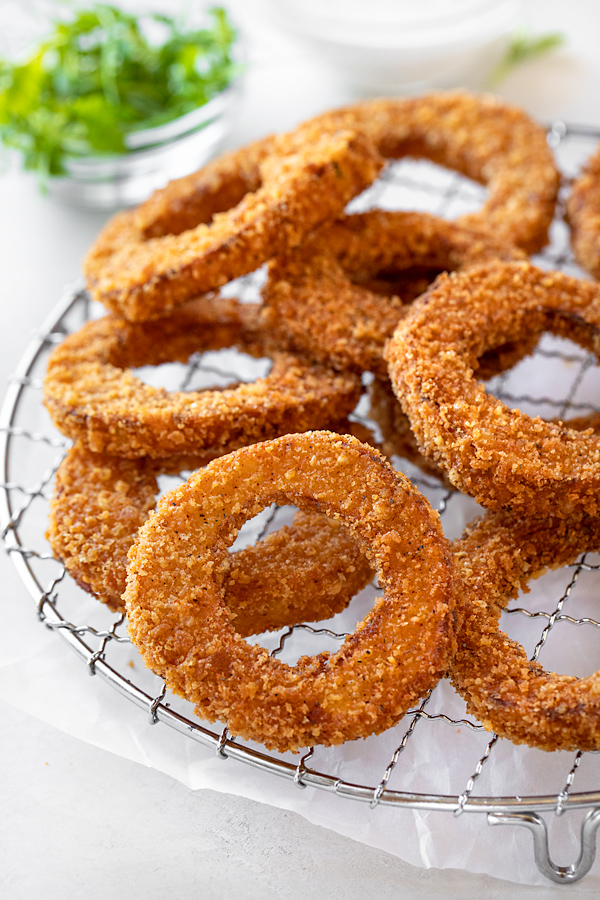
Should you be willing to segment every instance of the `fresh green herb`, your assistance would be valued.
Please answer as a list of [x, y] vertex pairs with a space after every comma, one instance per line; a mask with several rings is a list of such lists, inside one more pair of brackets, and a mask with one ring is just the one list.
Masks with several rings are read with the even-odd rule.
[[65, 158], [71, 155], [119, 154], [127, 151], [127, 136], [136, 130], [151, 128], [173, 120], [201, 106], [229, 85], [240, 69], [231, 55], [236, 35], [224, 9], [215, 7], [209, 11], [209, 27], [197, 30], [183, 30], [170, 16], [155, 14], [131, 15], [109, 4], [99, 3], [86, 10], [79, 10], [70, 21], [55, 21], [53, 31], [28, 60], [17, 65], [0, 59], [0, 139], [5, 146], [22, 152], [25, 169], [37, 171], [43, 180], [49, 175], [65, 175]]
[[531, 36], [526, 30], [519, 30], [514, 34], [504, 57], [494, 69], [489, 79], [489, 85], [494, 88], [502, 81], [518, 66], [524, 62], [543, 55], [563, 45], [565, 41], [564, 35], [560, 33], [549, 33], [539, 36]]

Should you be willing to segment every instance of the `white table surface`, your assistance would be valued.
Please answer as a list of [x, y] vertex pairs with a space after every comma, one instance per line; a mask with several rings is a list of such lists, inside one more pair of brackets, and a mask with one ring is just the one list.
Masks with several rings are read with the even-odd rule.
[[[358, 898], [463, 897], [467, 896], [543, 898], [569, 893], [564, 887], [527, 887], [454, 870], [419, 870], [390, 855], [307, 822], [299, 815], [241, 798], [206, 790], [193, 792], [165, 775], [113, 755], [67, 735], [10, 705], [10, 697], [0, 699], [0, 896], [15, 900], [42, 892], [48, 900], [56, 898], [232, 898]], [[2, 326], [0, 330], [0, 383], [5, 383], [17, 362], [31, 332], [42, 321], [67, 284], [78, 279], [81, 259], [106, 216], [69, 209], [38, 195], [33, 178], [12, 170], [0, 177], [0, 229]], [[543, 120], [559, 117], [574, 122], [600, 126], [600, 3], [596, 0], [527, 0], [528, 16], [535, 30], [561, 30], [567, 37], [566, 47], [552, 57], [525, 65], [507, 79], [498, 93]], [[355, 98], [319, 64], [269, 30], [260, 29], [253, 2], [240, 3], [238, 16], [247, 29], [253, 63], [248, 75], [244, 108], [227, 145], [237, 146], [266, 133], [291, 127], [306, 116]], [[8, 559], [1, 557], [0, 621], [11, 604], [22, 603], [24, 616], [35, 611]], [[0, 628], [0, 645], [9, 646], [12, 637]], [[578, 896], [597, 896], [584, 890]]]

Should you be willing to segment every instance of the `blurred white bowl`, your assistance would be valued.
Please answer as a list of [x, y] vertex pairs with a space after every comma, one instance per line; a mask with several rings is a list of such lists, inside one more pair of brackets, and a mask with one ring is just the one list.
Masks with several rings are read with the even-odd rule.
[[355, 0], [267, 0], [271, 19], [315, 54], [336, 69], [346, 82], [369, 93], [415, 93], [431, 89], [457, 87], [481, 87], [506, 50], [511, 34], [521, 20], [520, 0]]

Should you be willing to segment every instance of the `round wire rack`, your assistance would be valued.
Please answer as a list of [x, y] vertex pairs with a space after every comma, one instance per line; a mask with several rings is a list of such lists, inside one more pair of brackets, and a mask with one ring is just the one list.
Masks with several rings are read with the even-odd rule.
[[[41, 404], [41, 387], [50, 350], [90, 318], [101, 315], [82, 288], [69, 289], [27, 347], [9, 387], [0, 418], [0, 441], [3, 465], [0, 499], [2, 532], [6, 548], [37, 607], [40, 621], [60, 634], [85, 664], [89, 673], [100, 677], [148, 714], [150, 724], [162, 723], [214, 751], [220, 758], [243, 762], [292, 781], [299, 787], [317, 788], [368, 804], [486, 815], [489, 824], [521, 824], [533, 833], [535, 862], [546, 877], [560, 883], [574, 883], [589, 871], [595, 857], [595, 834], [600, 821], [600, 777], [597, 754], [544, 754], [547, 785], [533, 791], [527, 784], [514, 784], [514, 773], [499, 749], [501, 741], [464, 713], [464, 705], [443, 682], [393, 730], [368, 741], [368, 763], [344, 748], [310, 748], [300, 758], [269, 752], [195, 718], [190, 705], [169, 694], [160, 678], [130, 662], [136, 653], [128, 638], [123, 616], [118, 616], [77, 588], [44, 540], [54, 475], [70, 444], [52, 426]], [[569, 568], [540, 578], [524, 606], [521, 599], [503, 614], [502, 625], [550, 669], [573, 672], [583, 662], [591, 672], [600, 667], [599, 622], [593, 617], [600, 586], [600, 567], [589, 554]], [[567, 418], [597, 409], [600, 380], [595, 358], [580, 348], [547, 334], [534, 355], [490, 382], [489, 389], [511, 406], [542, 415]], [[351, 206], [354, 211], [370, 207], [419, 209], [451, 218], [479, 207], [486, 190], [460, 176], [422, 161], [404, 160], [390, 167], [375, 185]], [[565, 179], [549, 246], [534, 260], [541, 266], [581, 275], [570, 254], [567, 229], [561, 215], [569, 183], [600, 138], [600, 131], [555, 122], [547, 135]], [[138, 373], [146, 380], [185, 391], [265, 375], [267, 362], [251, 362], [233, 350], [193, 356], [186, 366], [174, 365]], [[321, 626], [302, 625], [256, 639], [275, 655], [292, 663], [300, 654], [328, 649], [352, 630], [378, 588], [374, 584], [357, 598], [348, 610]], [[394, 458], [396, 466], [410, 476], [440, 513], [448, 537], [457, 537], [479, 507], [404, 460]], [[586, 811], [580, 827], [580, 854], [572, 866], [555, 865], [548, 851], [548, 825], [541, 813], [561, 814], [578, 809]], [[289, 510], [270, 508], [242, 530], [235, 547], [263, 536], [289, 519]], [[228, 288], [243, 299], [254, 299], [262, 277], [257, 272]], [[353, 416], [377, 434], [365, 395]], [[510, 748], [524, 759], [523, 772], [539, 770], [539, 754], [527, 765], [528, 748]], [[407, 766], [412, 775], [403, 771], [403, 761], [423, 753], [426, 746], [428, 766]], [[577, 641], [551, 641], [557, 631], [577, 627]], [[441, 767], [455, 790], [442, 790], [435, 774]], [[494, 770], [494, 776], [486, 794], [486, 773]], [[165, 478], [163, 488], [175, 482]]]

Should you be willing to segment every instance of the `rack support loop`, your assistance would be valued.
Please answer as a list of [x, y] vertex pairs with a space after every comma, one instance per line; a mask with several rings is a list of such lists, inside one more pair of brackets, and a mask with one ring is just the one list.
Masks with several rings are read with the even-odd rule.
[[547, 826], [545, 820], [535, 812], [495, 813], [489, 813], [487, 817], [489, 825], [521, 825], [529, 829], [532, 835], [534, 844], [534, 858], [539, 871], [547, 878], [556, 883], [563, 884], [568, 884], [576, 882], [586, 875], [594, 863], [596, 852], [596, 842], [595, 838], [597, 829], [600, 824], [600, 807], [596, 807], [588, 812], [581, 825], [581, 848], [579, 856], [576, 862], [568, 866], [559, 866], [552, 861], [549, 854]]
[[230, 738], [229, 732], [227, 727], [225, 726], [218, 739], [215, 749], [216, 754], [217, 758], [224, 760], [229, 759], [225, 751], [225, 747], [227, 742]]
[[293, 779], [295, 785], [301, 789], [306, 789], [306, 784], [301, 781], [306, 771], [306, 761], [312, 757], [314, 752], [314, 747], [311, 747], [302, 757], [299, 762]]
[[157, 712], [158, 708], [164, 699], [166, 692], [167, 687], [165, 682], [160, 693], [157, 697], [152, 700], [149, 706], [149, 724], [154, 725], [158, 723], [158, 717]]

